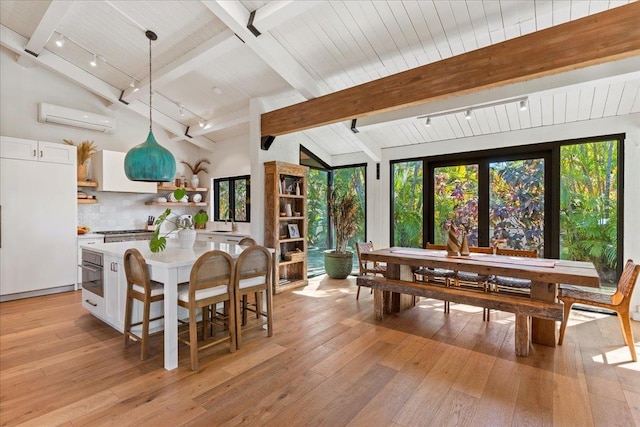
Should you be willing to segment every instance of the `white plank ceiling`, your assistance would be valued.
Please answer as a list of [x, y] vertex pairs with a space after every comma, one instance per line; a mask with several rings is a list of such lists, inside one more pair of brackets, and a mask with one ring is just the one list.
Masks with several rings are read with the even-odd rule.
[[[37, 50], [36, 64], [54, 69], [76, 80], [83, 70], [94, 80], [82, 85], [97, 88], [95, 93], [126, 109], [112, 94], [121, 92], [133, 110], [143, 113], [148, 102], [148, 43], [143, 30], [152, 29], [159, 37], [153, 44], [153, 74], [154, 108], [161, 113], [162, 124], [180, 138], [188, 126], [196, 144], [214, 149], [216, 141], [248, 134], [248, 108], [251, 98], [263, 98], [265, 105], [283, 106], [333, 92], [467, 52], [629, 3], [625, 1], [575, 0], [473, 0], [445, 1], [401, 0], [260, 1], [184, 0], [168, 1], [61, 1], [1, 0], [0, 4], [1, 46], [33, 60], [23, 49], [27, 44]], [[466, 120], [463, 113], [434, 116], [429, 127], [420, 113], [399, 121], [380, 119], [382, 124], [354, 135], [343, 123], [306, 131], [304, 136], [330, 155], [367, 152], [368, 145], [382, 148], [447, 140], [468, 136], [484, 135], [640, 112], [640, 72], [626, 71], [611, 77], [528, 92], [528, 108], [522, 112], [515, 103], [473, 109], [471, 120]], [[251, 11], [255, 11], [254, 24], [262, 34], [257, 38], [245, 28]], [[98, 56], [98, 67], [88, 65], [94, 54]], [[61, 35], [67, 39], [61, 48], [55, 42]], [[137, 93], [129, 87], [132, 80], [141, 88]], [[198, 121], [209, 124], [201, 128]]]

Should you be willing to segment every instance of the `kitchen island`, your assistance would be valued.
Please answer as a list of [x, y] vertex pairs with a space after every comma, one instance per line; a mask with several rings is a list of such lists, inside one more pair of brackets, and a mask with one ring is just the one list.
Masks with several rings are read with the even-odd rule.
[[123, 265], [124, 252], [130, 248], [138, 249], [147, 262], [151, 279], [164, 284], [164, 353], [165, 369], [169, 370], [176, 369], [178, 362], [178, 342], [177, 338], [178, 324], [177, 283], [188, 282], [191, 269], [198, 257], [210, 250], [222, 250], [236, 259], [246, 247], [231, 243], [196, 242], [192, 249], [181, 249], [176, 239], [168, 239], [166, 249], [158, 253], [150, 252], [148, 241], [135, 241], [86, 245], [81, 245], [82, 251], [88, 251], [102, 255], [104, 275], [102, 281], [102, 296], [83, 288], [83, 306], [96, 316], [121, 332], [123, 331], [126, 291], [126, 280]]

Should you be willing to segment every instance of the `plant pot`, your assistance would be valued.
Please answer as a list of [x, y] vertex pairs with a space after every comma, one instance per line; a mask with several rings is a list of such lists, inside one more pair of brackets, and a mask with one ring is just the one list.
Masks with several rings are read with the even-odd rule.
[[178, 238], [180, 247], [184, 249], [189, 249], [193, 248], [196, 239], [197, 233], [194, 229], [182, 229], [178, 231]]
[[326, 274], [333, 279], [345, 279], [351, 273], [353, 266], [353, 252], [348, 252], [343, 254], [337, 253], [333, 250], [324, 251], [324, 261]]
[[87, 168], [85, 164], [81, 164], [77, 166], [77, 181], [79, 182], [86, 181], [88, 174]]

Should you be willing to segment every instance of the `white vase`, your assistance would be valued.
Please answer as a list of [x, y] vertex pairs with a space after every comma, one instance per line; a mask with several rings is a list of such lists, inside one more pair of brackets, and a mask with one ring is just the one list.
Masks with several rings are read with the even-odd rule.
[[178, 233], [178, 239], [180, 247], [184, 249], [189, 249], [193, 248], [196, 238], [197, 232], [193, 229], [181, 229]]
[[196, 188], [199, 186], [199, 178], [197, 174], [194, 174], [191, 178], [191, 187]]

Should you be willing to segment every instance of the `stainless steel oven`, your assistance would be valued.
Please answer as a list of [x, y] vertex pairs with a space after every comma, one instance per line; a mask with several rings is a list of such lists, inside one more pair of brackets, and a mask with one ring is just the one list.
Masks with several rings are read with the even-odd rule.
[[81, 265], [82, 273], [82, 288], [100, 297], [104, 297], [104, 274], [103, 270], [104, 266], [103, 254], [84, 249], [82, 251], [82, 261]]
[[143, 230], [117, 230], [113, 231], [98, 231], [97, 233], [105, 235], [104, 243], [121, 242], [127, 241], [146, 240], [150, 240], [153, 235], [153, 231]]

